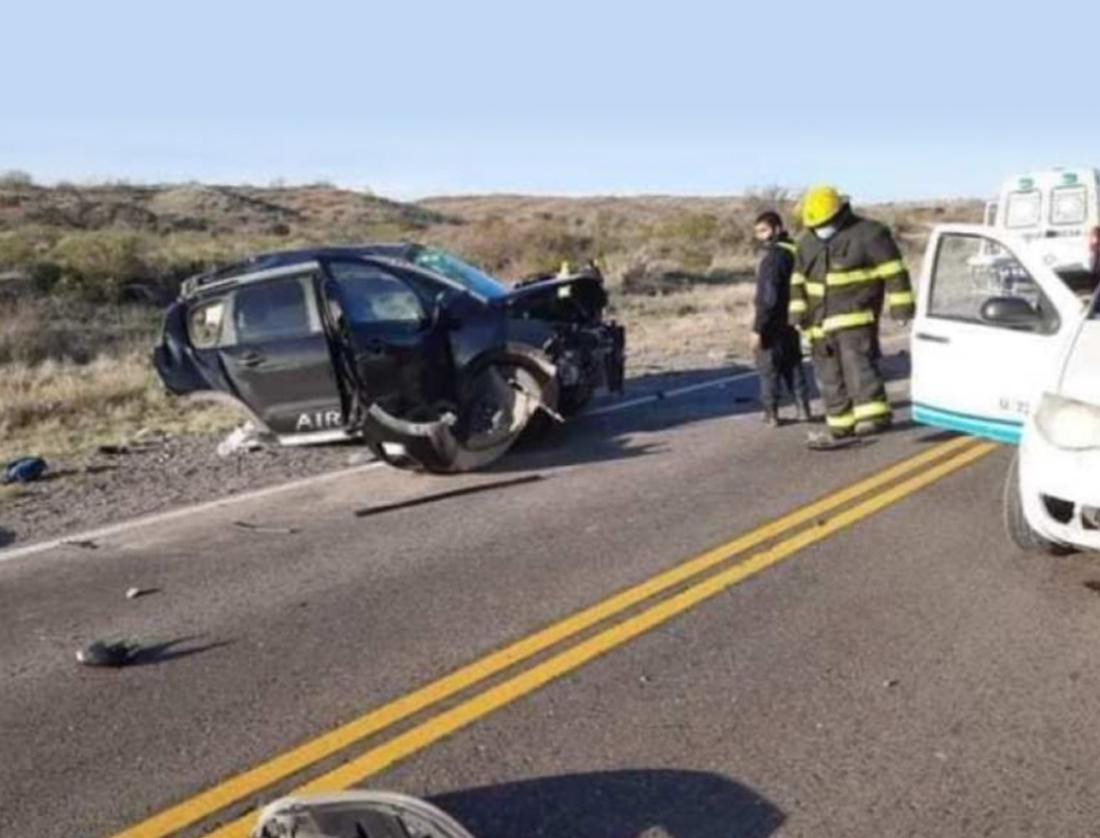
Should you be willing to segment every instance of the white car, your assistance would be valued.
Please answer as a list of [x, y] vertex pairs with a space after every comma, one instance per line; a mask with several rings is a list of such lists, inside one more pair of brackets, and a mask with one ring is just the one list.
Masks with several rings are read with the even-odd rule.
[[[1025, 239], [1005, 230], [978, 225], [943, 225], [934, 229], [925, 257], [912, 336], [912, 397], [916, 422], [1020, 445], [1004, 486], [1004, 517], [1009, 536], [1020, 548], [1056, 552], [1076, 549], [1100, 550], [1100, 297], [1096, 296], [1097, 273], [1057, 274]], [[977, 255], [996, 251], [998, 260], [983, 265]]]

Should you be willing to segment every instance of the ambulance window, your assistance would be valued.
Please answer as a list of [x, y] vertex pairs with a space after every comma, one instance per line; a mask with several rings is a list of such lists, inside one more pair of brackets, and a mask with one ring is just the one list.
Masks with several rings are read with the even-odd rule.
[[999, 248], [995, 256], [990, 257], [989, 248], [993, 243], [984, 236], [953, 234], [942, 236], [938, 247], [932, 274], [928, 311], [929, 317], [991, 325], [980, 316], [983, 305], [993, 297], [1011, 297], [1022, 298], [1044, 315], [1044, 322], [1057, 323], [1056, 310], [1022, 264], [1007, 249]]
[[1073, 187], [1058, 187], [1052, 191], [1051, 214], [1051, 224], [1062, 225], [1084, 224], [1087, 216], [1087, 191], [1085, 186], [1077, 186]]
[[1008, 228], [1019, 228], [1035, 226], [1039, 223], [1041, 216], [1041, 193], [1037, 190], [1011, 192], [1008, 196], [1005, 223]]

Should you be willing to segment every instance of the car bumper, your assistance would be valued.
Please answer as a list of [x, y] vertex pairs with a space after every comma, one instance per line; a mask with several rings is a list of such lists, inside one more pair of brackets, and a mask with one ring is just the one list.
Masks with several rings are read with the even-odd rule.
[[1080, 450], [1065, 450], [1052, 445], [1033, 425], [1029, 425], [1020, 445], [1020, 482], [1024, 514], [1031, 528], [1048, 540], [1077, 548], [1100, 551], [1100, 449]]

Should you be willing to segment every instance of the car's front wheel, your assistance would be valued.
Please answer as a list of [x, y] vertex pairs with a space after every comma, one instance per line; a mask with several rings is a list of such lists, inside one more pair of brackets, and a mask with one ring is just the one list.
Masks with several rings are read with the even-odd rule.
[[1003, 517], [1006, 533], [1013, 544], [1021, 550], [1030, 553], [1053, 555], [1064, 555], [1071, 551], [1062, 545], [1047, 539], [1034, 530], [1028, 522], [1024, 512], [1019, 473], [1019, 453], [1016, 452], [1007, 473], [1003, 490]]

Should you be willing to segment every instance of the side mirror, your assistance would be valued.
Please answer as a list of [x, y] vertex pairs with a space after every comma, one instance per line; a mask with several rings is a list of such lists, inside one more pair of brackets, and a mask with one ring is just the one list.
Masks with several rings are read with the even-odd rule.
[[369, 835], [384, 838], [404, 838], [411, 835], [420, 838], [474, 838], [467, 830], [439, 809], [421, 800], [393, 793], [352, 791], [335, 794], [284, 798], [268, 806], [261, 812], [250, 838], [364, 838]]
[[1025, 299], [1018, 297], [992, 297], [983, 303], [980, 310], [980, 317], [983, 322], [1014, 329], [1037, 331], [1046, 325], [1044, 316]]

